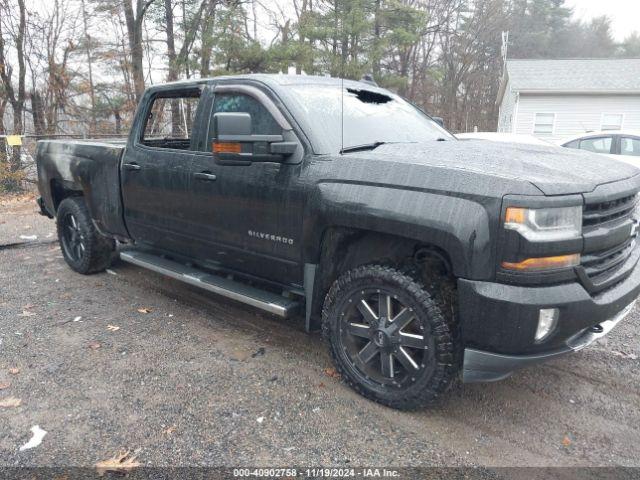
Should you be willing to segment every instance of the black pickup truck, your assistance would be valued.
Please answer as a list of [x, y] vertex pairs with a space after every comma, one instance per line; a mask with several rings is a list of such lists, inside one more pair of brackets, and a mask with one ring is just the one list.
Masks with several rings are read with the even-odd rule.
[[56, 219], [63, 255], [71, 268], [83, 275], [104, 270], [115, 257], [278, 315], [305, 317], [307, 330], [323, 330], [339, 373], [359, 393], [394, 408], [412, 408], [432, 402], [459, 376], [464, 382], [498, 381], [519, 368], [583, 348], [607, 332], [629, 312], [640, 290], [636, 213], [640, 176], [636, 168], [589, 153], [545, 147], [458, 140], [418, 109], [391, 92], [365, 83], [321, 77], [245, 75], [175, 83], [148, 88], [139, 106], [127, 141], [120, 144], [95, 141], [39, 141], [37, 155], [41, 211]]

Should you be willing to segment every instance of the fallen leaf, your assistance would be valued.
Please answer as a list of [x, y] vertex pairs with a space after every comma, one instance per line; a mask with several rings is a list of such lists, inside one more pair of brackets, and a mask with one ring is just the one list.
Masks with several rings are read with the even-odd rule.
[[19, 449], [21, 451], [39, 446], [47, 432], [39, 427], [40, 426], [36, 425], [31, 428], [32, 433], [32, 437], [26, 444], [22, 445]]
[[6, 389], [10, 387], [10, 383], [8, 382], [3, 382], [5, 383], [0, 383], [0, 390], [2, 390]]
[[99, 342], [95, 341], [90, 343], [89, 343], [88, 347], [93, 350], [96, 350], [100, 348], [101, 346], [101, 344]]
[[28, 311], [29, 310], [23, 310], [21, 314], [18, 314], [18, 317], [26, 317], [35, 316], [36, 314], [36, 313]]
[[151, 313], [151, 309], [144, 307], [143, 308], [139, 308], [136, 310], [140, 313], [145, 314]]
[[11, 367], [13, 368], [9, 368], [8, 371], [11, 375], [16, 375], [20, 373], [20, 369], [15, 367]]
[[107, 329], [113, 332], [114, 332], [120, 329], [120, 326], [110, 325], [111, 324], [107, 325]]
[[175, 425], [171, 425], [173, 426], [167, 428], [164, 432], [165, 434], [170, 435], [176, 430], [176, 426]]
[[129, 457], [129, 451], [122, 451], [110, 458], [96, 463], [95, 467], [99, 476], [103, 476], [106, 472], [111, 472], [116, 474], [125, 475], [131, 470], [140, 466], [139, 462], [135, 461], [136, 455]]
[[562, 441], [562, 445], [566, 447], [570, 446], [572, 442], [570, 438], [566, 435], [565, 435]]
[[21, 405], [21, 400], [20, 398], [12, 397], [8, 397], [1, 400], [0, 401], [0, 407], [4, 408], [8, 408], [17, 407]]
[[332, 368], [326, 368], [323, 370], [324, 374], [332, 378], [340, 378], [340, 374], [337, 372], [335, 368], [331, 367]]

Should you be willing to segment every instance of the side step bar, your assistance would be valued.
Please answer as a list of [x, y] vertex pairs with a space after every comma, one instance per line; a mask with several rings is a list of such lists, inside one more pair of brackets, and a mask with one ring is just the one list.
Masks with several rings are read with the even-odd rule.
[[199, 270], [165, 258], [145, 252], [133, 251], [120, 252], [120, 257], [123, 261], [137, 265], [186, 283], [260, 309], [284, 318], [289, 317], [300, 308], [300, 303], [282, 296]]

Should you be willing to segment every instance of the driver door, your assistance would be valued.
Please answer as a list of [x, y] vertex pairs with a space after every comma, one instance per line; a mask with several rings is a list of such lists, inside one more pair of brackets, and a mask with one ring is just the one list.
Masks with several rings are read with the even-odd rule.
[[[242, 164], [220, 164], [210, 152], [196, 154], [191, 165], [191, 181], [190, 235], [196, 241], [199, 259], [205, 263], [211, 263], [251, 275], [281, 283], [302, 282], [301, 245], [303, 194], [300, 176], [302, 166], [303, 146], [299, 144], [296, 155], [297, 161], [252, 161]], [[208, 146], [215, 141], [213, 116], [217, 113], [250, 113], [252, 135], [282, 135], [282, 127], [270, 112], [275, 108], [275, 104], [266, 107], [263, 103], [265, 96], [255, 94], [256, 87], [247, 88], [240, 86], [237, 92], [225, 86], [224, 91], [216, 91], [212, 103]]]

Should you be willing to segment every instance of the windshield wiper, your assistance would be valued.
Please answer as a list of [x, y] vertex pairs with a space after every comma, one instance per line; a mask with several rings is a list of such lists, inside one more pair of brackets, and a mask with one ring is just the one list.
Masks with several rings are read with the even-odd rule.
[[373, 150], [382, 145], [388, 143], [384, 141], [380, 141], [356, 146], [351, 146], [343, 148], [339, 153], [346, 153], [362, 151], [368, 151]]

